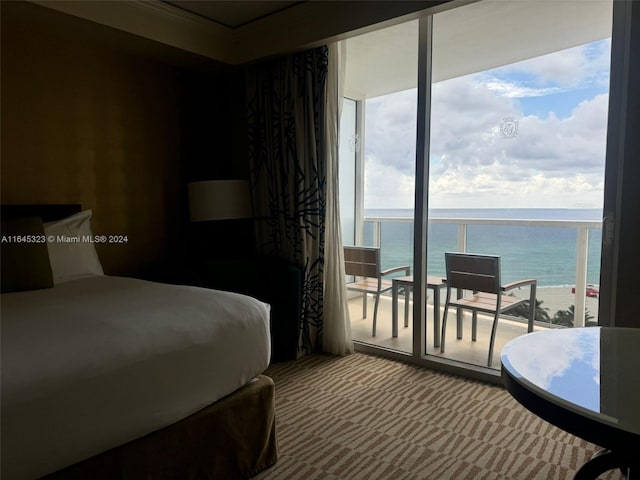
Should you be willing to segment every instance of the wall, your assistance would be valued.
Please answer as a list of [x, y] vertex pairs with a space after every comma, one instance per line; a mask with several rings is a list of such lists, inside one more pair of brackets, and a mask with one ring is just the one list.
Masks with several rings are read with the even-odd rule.
[[118, 245], [98, 245], [98, 253], [107, 274], [136, 274], [158, 261], [180, 235], [186, 212], [186, 191], [182, 170], [182, 128], [183, 74], [178, 69], [154, 60], [133, 55], [111, 46], [102, 39], [88, 34], [96, 26], [41, 7], [21, 2], [2, 2], [2, 126], [1, 203], [79, 203], [93, 210], [93, 229], [95, 234], [127, 234], [129, 243]]
[[[184, 80], [187, 85], [185, 127], [185, 177], [187, 182], [207, 180], [249, 179], [248, 144], [244, 70], [234, 67], [228, 67], [220, 71], [201, 72]], [[184, 249], [187, 256], [186, 261], [191, 265], [214, 259], [245, 258], [253, 253], [254, 248], [253, 223], [248, 220], [228, 220], [212, 222], [197, 222], [189, 225], [186, 232], [189, 249]]]
[[185, 174], [188, 181], [235, 179], [247, 179], [249, 175], [248, 156], [248, 142], [246, 118], [246, 103], [244, 70], [236, 67], [228, 67], [216, 71], [202, 72], [185, 78], [186, 95], [185, 122]]

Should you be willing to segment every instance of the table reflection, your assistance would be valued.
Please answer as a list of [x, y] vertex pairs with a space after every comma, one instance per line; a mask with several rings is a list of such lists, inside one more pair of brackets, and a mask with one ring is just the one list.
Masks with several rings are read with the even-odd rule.
[[637, 463], [640, 450], [640, 334], [640, 328], [620, 328], [588, 327], [548, 330], [524, 335], [509, 342], [502, 350], [502, 379], [510, 393], [529, 410], [566, 431], [601, 446], [604, 450], [582, 466], [574, 478], [594, 478], [607, 471], [618, 467], [627, 472], [640, 471], [640, 467]]
[[550, 399], [580, 407], [606, 418], [601, 419], [633, 432], [640, 432], [640, 411], [638, 404], [640, 385], [640, 374], [638, 370], [640, 355], [640, 329], [589, 327], [585, 328], [557, 329], [534, 333], [516, 338], [504, 346], [501, 354], [503, 365], [513, 376], [535, 386]]
[[511, 367], [515, 375], [526, 379], [541, 389], [566, 400], [596, 412], [600, 412], [600, 351], [599, 346], [600, 329], [596, 328], [580, 329], [577, 335], [573, 330], [554, 330], [552, 335], [537, 334], [528, 336], [527, 342], [517, 342], [525, 337], [519, 337], [505, 346], [501, 355]]

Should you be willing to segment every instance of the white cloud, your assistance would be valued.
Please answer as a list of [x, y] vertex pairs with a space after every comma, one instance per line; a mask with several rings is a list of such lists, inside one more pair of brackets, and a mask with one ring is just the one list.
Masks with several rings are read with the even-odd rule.
[[[541, 208], [602, 207], [608, 104], [608, 94], [591, 94], [570, 111], [566, 109], [562, 118], [553, 113], [554, 104], [549, 100], [546, 116], [524, 115], [520, 99], [566, 91], [575, 96], [576, 88], [585, 95], [577, 86], [608, 77], [608, 40], [590, 45], [566, 50], [491, 71], [457, 78], [434, 84], [432, 90], [430, 189], [430, 206], [436, 208], [503, 207]], [[417, 93], [415, 89], [367, 101], [365, 149], [365, 208], [412, 208], [414, 186]], [[502, 123], [511, 119], [518, 122], [518, 135], [507, 139], [501, 133]]]
[[413, 174], [404, 173], [395, 166], [384, 163], [375, 157], [369, 156], [365, 160], [365, 184], [364, 188], [365, 194], [364, 203], [366, 208], [380, 209], [407, 208], [414, 208], [414, 197], [415, 179]]
[[474, 207], [497, 208], [554, 208], [563, 207], [567, 208], [600, 207], [602, 202], [602, 180], [592, 183], [583, 175], [566, 178], [548, 175], [542, 173], [519, 180], [506, 180], [493, 172], [470, 175], [466, 172], [447, 172], [449, 174], [430, 180], [430, 207], [435, 208], [465, 208]]
[[366, 117], [365, 122], [366, 128], [364, 141], [365, 145], [365, 151], [374, 152], [379, 161], [385, 164], [394, 166], [404, 174], [413, 174], [415, 161], [416, 123], [417, 105], [417, 93], [416, 89], [412, 89], [368, 100], [365, 113]]
[[543, 119], [532, 115], [519, 119], [519, 136], [503, 143], [503, 153], [511, 159], [512, 165], [530, 172], [535, 171], [554, 172], [559, 175], [568, 176], [579, 173], [589, 176], [593, 175], [602, 176], [604, 167], [607, 121], [608, 95], [598, 95], [593, 98], [582, 102], [573, 110], [571, 116], [561, 119], [552, 114]]
[[561, 88], [557, 87], [535, 88], [524, 86], [514, 82], [503, 81], [496, 79], [495, 80], [484, 82], [486, 88], [497, 93], [502, 96], [510, 98], [535, 97], [545, 96], [547, 95], [559, 93], [563, 91]]

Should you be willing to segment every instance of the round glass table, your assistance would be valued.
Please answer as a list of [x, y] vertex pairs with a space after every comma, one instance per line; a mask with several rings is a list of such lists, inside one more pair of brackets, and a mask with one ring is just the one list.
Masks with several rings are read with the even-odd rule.
[[618, 467], [631, 478], [640, 473], [640, 329], [624, 328], [588, 327], [546, 330], [520, 336], [505, 345], [501, 353], [503, 383], [516, 400], [535, 414], [558, 427], [605, 449], [580, 468], [575, 477], [579, 480], [596, 478], [599, 474]]

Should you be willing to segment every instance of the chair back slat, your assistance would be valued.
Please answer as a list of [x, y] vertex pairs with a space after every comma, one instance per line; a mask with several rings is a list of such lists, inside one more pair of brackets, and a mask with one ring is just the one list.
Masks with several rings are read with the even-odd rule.
[[445, 257], [447, 283], [449, 287], [491, 293], [500, 293], [501, 289], [500, 274], [500, 257], [498, 256], [458, 253], [446, 252]]
[[344, 246], [345, 270], [345, 274], [348, 275], [377, 278], [380, 271], [380, 256], [378, 248], [370, 247], [348, 247]]

